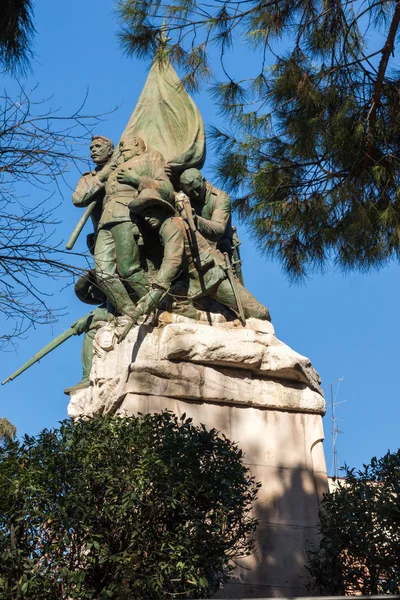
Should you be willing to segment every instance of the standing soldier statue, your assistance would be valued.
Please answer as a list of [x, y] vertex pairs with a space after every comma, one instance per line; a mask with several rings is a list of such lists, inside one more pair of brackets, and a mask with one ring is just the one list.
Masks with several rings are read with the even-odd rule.
[[71, 249], [90, 215], [92, 219], [94, 231], [96, 232], [101, 213], [104, 196], [104, 178], [108, 170], [110, 161], [114, 151], [114, 146], [113, 141], [103, 136], [97, 135], [92, 137], [90, 148], [91, 157], [96, 166], [94, 170], [84, 173], [79, 180], [72, 198], [74, 205], [78, 207], [88, 207], [80, 220], [71, 237], [67, 244], [67, 249]]
[[173, 197], [173, 188], [165, 172], [165, 162], [160, 153], [148, 150], [143, 140], [134, 136], [131, 140], [125, 136], [118, 145], [119, 158], [116, 165], [111, 167], [104, 183], [105, 195], [102, 212], [99, 223], [94, 255], [96, 276], [99, 285], [119, 313], [129, 315], [134, 314], [135, 304], [130, 294], [133, 294], [136, 300], [145, 295], [149, 288], [149, 281], [142, 267], [139, 249], [135, 236], [135, 230], [129, 209], [129, 203], [145, 189], [150, 188], [157, 190], [165, 198]]
[[128, 315], [133, 314], [136, 300], [146, 294], [149, 288], [149, 281], [143, 269], [137, 238], [137, 226], [133, 223], [128, 207], [130, 201], [144, 189], [149, 188], [157, 189], [163, 197], [173, 196], [173, 188], [165, 172], [165, 162], [160, 153], [149, 150], [142, 138], [125, 136], [120, 142], [114, 155], [99, 169], [90, 175], [86, 175], [81, 179], [72, 200], [76, 206], [89, 207], [94, 203], [100, 206], [94, 253], [96, 278], [99, 286], [119, 313]]

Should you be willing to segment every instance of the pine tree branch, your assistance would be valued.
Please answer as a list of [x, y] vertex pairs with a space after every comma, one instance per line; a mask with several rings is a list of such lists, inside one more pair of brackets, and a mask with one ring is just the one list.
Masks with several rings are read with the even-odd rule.
[[371, 106], [367, 119], [369, 123], [369, 130], [371, 138], [368, 155], [372, 156], [372, 139], [374, 135], [377, 115], [377, 109], [379, 105], [382, 91], [382, 87], [388, 64], [390, 56], [394, 49], [395, 40], [400, 21], [400, 2], [397, 2], [395, 11], [391, 23], [386, 42], [382, 50], [382, 55], [379, 66], [372, 97]]

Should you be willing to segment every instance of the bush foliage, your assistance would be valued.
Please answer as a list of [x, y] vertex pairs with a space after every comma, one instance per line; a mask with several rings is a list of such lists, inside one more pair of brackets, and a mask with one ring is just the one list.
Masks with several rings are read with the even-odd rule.
[[36, 437], [25, 437], [22, 443], [10, 441], [0, 454], [0, 596], [2, 600], [66, 600], [113, 599], [124, 600], [193, 597], [204, 597], [216, 591], [231, 571], [230, 561], [251, 551], [251, 536], [256, 524], [249, 514], [258, 489], [242, 461], [242, 451], [216, 431], [194, 426], [188, 418], [178, 419], [169, 412], [159, 414], [125, 418], [99, 417], [79, 422], [63, 421], [59, 429], [45, 430]]
[[400, 449], [395, 453], [388, 453], [380, 459], [372, 458], [371, 463], [359, 471], [346, 467], [346, 476], [343, 482], [339, 481], [336, 490], [324, 498], [320, 515], [320, 542], [309, 552], [309, 570], [313, 579], [312, 587], [322, 594], [361, 594], [365, 595], [380, 594], [400, 594]]

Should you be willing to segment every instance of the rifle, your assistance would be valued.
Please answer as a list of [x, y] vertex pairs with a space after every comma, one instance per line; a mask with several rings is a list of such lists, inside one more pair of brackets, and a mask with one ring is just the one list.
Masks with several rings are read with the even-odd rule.
[[189, 199], [187, 195], [180, 191], [176, 196], [176, 205], [183, 219], [186, 220], [192, 232], [196, 232], [197, 230], [193, 216], [193, 212], [191, 204]]
[[232, 226], [232, 265], [237, 277], [242, 285], [244, 285], [243, 275], [241, 266], [242, 262], [240, 255], [239, 246], [242, 244], [238, 236], [236, 226]]
[[89, 218], [98, 200], [94, 200], [87, 206], [84, 213], [80, 219], [74, 230], [71, 235], [66, 245], [66, 249], [71, 250], [73, 247], [84, 226]]
[[192, 253], [193, 259], [199, 273], [201, 269], [200, 260], [198, 254], [198, 246], [196, 237], [196, 233], [197, 229], [193, 216], [193, 212], [191, 204], [189, 198], [183, 192], [179, 192], [176, 196], [176, 205], [180, 214], [183, 219], [187, 224], [189, 230], [190, 236], [190, 240], [192, 248]]
[[237, 306], [238, 311], [238, 315], [242, 325], [245, 325], [246, 323], [243, 307], [237, 287], [237, 282], [234, 274], [232, 265], [229, 258], [228, 253], [225, 252], [224, 255], [225, 261], [225, 265], [224, 270], [231, 285]]
[[[45, 356], [56, 348], [68, 339], [74, 335], [80, 335], [80, 333], [76, 333], [73, 325], [64, 332], [58, 336], [38, 352], [29, 360], [11, 375], [2, 382], [2, 386], [8, 382], [13, 380], [34, 364], [39, 361]], [[87, 319], [93, 313], [90, 313], [86, 315]]]

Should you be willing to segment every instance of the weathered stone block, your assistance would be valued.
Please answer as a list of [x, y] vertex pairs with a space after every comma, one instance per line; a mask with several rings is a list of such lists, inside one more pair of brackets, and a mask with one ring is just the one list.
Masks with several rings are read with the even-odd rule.
[[262, 484], [253, 512], [260, 522], [256, 536], [254, 554], [240, 562], [231, 581], [217, 596], [223, 598], [242, 598], [305, 595], [306, 572], [304, 568], [307, 542], [315, 538], [318, 506], [321, 496], [327, 489], [326, 467], [322, 445], [323, 435], [322, 418], [325, 408], [319, 377], [309, 361], [278, 340], [270, 322], [249, 319], [244, 327], [237, 322], [207, 324], [173, 316], [168, 313], [159, 327], [143, 325], [134, 328], [122, 344], [117, 344], [117, 330], [109, 324], [98, 331], [95, 341], [95, 353], [89, 389], [72, 392], [69, 408], [70, 416], [113, 413], [123, 414], [152, 413], [168, 409], [180, 416], [185, 412], [196, 423], [215, 428], [237, 443], [244, 453], [244, 460], [257, 480]]

